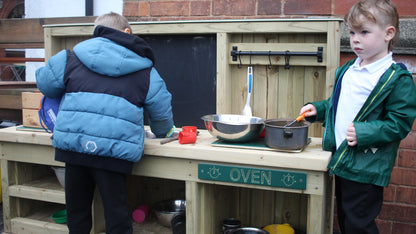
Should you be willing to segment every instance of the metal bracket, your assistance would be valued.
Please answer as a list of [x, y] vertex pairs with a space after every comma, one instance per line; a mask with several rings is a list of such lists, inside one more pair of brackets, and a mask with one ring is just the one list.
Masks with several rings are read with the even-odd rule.
[[[270, 60], [270, 56], [284, 56], [285, 58], [285, 68], [289, 70], [290, 66], [289, 61], [291, 56], [316, 56], [317, 58], [317, 62], [322, 62], [323, 60], [323, 47], [319, 47], [317, 48], [317, 52], [292, 52], [288, 50], [286, 51], [281, 52], [275, 51], [238, 51], [238, 47], [234, 45], [231, 51], [232, 61], [237, 61], [237, 59], [240, 59], [240, 66], [241, 64], [241, 56], [269, 56], [269, 62]], [[270, 63], [269, 67], [271, 64], [271, 62]]]

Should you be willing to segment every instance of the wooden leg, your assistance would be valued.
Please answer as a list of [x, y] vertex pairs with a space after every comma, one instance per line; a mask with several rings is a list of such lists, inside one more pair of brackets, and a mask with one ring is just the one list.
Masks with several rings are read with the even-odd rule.
[[199, 212], [200, 211], [198, 208], [200, 204], [200, 197], [198, 193], [198, 184], [199, 183], [186, 181], [186, 185], [185, 183], [186, 189], [186, 233], [198, 233], [198, 229], [201, 227], [200, 223]]
[[324, 233], [325, 209], [324, 211], [324, 196], [318, 195], [311, 195], [309, 196], [308, 209], [308, 218], [307, 233], [312, 234]]

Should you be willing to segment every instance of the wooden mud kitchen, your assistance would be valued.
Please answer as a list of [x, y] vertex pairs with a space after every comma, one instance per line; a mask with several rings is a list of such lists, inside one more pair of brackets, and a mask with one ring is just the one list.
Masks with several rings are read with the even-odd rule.
[[[322, 128], [320, 124], [312, 124], [309, 128], [310, 143], [300, 151], [281, 150], [264, 147], [247, 147], [239, 144], [223, 146], [214, 144], [218, 139], [210, 135], [200, 117], [209, 114], [241, 114], [246, 100], [247, 92], [247, 67], [253, 67], [253, 87], [251, 97], [253, 116], [268, 119], [296, 117], [304, 102], [326, 99], [330, 95], [336, 68], [339, 64], [339, 35], [340, 19], [330, 18], [314, 18], [309, 19], [282, 19], [264, 20], [135, 22], [131, 23], [133, 33], [145, 38], [155, 51], [156, 65], [172, 94], [175, 123], [179, 128], [186, 125], [197, 125], [199, 133], [195, 144], [180, 144], [176, 141], [160, 145], [161, 139], [146, 139], [143, 159], [134, 165], [132, 175], [128, 175], [128, 197], [132, 212], [140, 204], [151, 205], [166, 199], [181, 198], [186, 200], [186, 233], [193, 234], [208, 233], [223, 233], [222, 221], [228, 218], [241, 219], [242, 226], [262, 228], [266, 225], [288, 223], [299, 233], [332, 233], [333, 217], [333, 182], [326, 169], [332, 153], [321, 150]], [[49, 134], [40, 129], [18, 126], [0, 129], [1, 174], [2, 178], [4, 222], [6, 232], [19, 233], [69, 233], [66, 224], [56, 223], [50, 216], [56, 212], [65, 209], [65, 193], [51, 167], [65, 165], [54, 160], [54, 151]], [[91, 37], [93, 30], [93, 24], [45, 25], [45, 60], [63, 49], [72, 49], [75, 44]], [[181, 79], [189, 79], [197, 93], [202, 93], [204, 89], [211, 88], [214, 95], [190, 99], [204, 103], [189, 108], [187, 101], [182, 101]], [[144, 223], [134, 223], [134, 233], [172, 233], [169, 228], [161, 227], [151, 213]], [[93, 233], [105, 233], [103, 209], [97, 192], [93, 204]], [[174, 48], [183, 43], [192, 48], [183, 61], [171, 58]], [[188, 78], [174, 70], [164, 74], [162, 62], [158, 64], [158, 58], [166, 59], [172, 68], [189, 70], [192, 77]], [[207, 79], [212, 88], [198, 83], [198, 79]], [[151, 43], [162, 40], [163, 51]], [[170, 89], [171, 79], [180, 84]], [[208, 63], [210, 57], [214, 57], [214, 63]], [[192, 65], [193, 60], [202, 67]], [[208, 48], [207, 52], [197, 53]]]

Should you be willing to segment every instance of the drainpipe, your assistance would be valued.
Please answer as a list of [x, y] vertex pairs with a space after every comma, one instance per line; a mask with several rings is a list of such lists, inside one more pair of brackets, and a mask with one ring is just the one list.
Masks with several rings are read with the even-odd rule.
[[93, 16], [93, 0], [85, 0], [85, 16]]

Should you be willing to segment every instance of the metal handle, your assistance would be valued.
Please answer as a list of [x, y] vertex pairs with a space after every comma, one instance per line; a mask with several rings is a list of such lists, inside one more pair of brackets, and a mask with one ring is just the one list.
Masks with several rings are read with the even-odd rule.
[[252, 85], [253, 79], [252, 81], [253, 77], [252, 68], [253, 67], [249, 66], [247, 72], [247, 79], [248, 89], [248, 93], [251, 94], [252, 90]]
[[283, 132], [283, 136], [286, 138], [292, 138], [293, 136], [293, 131], [288, 129], [284, 129]]
[[173, 141], [178, 140], [178, 136], [175, 137], [167, 138], [160, 141], [160, 144], [165, 144]]

